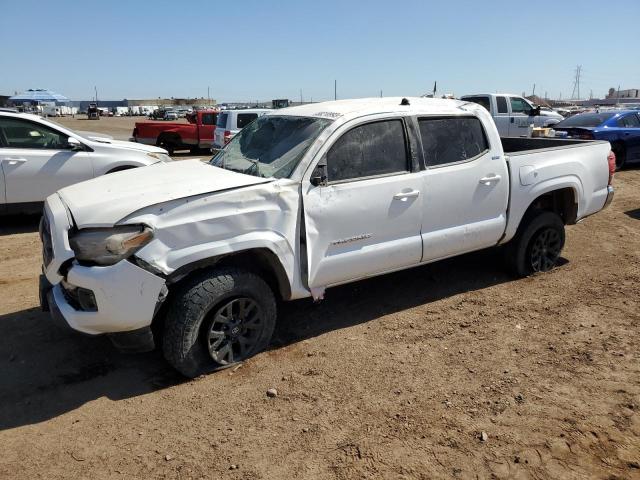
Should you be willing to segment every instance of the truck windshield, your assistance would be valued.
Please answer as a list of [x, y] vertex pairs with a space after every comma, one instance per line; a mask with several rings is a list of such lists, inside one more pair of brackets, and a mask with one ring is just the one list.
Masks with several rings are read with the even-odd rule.
[[211, 159], [210, 163], [215, 166], [226, 169], [256, 176], [282, 178], [289, 177], [307, 150], [313, 142], [332, 120], [309, 117], [265, 115], [256, 119], [239, 132], [226, 147]]

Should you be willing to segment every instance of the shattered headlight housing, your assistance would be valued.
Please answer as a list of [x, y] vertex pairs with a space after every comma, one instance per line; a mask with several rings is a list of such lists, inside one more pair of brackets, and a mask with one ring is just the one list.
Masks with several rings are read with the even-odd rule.
[[109, 228], [90, 228], [79, 230], [69, 237], [69, 243], [79, 261], [102, 265], [112, 265], [130, 256], [152, 240], [153, 236], [153, 230], [145, 225], [126, 225]]

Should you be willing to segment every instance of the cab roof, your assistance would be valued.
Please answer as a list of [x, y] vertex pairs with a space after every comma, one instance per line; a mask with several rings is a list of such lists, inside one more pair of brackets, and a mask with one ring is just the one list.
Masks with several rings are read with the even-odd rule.
[[[445, 114], [460, 114], [464, 110], [460, 107], [465, 106], [465, 110], [474, 110], [478, 106], [463, 101], [444, 99], [437, 99], [418, 97], [375, 97], [322, 102], [284, 108], [269, 113], [273, 115], [289, 115], [335, 119], [340, 118], [346, 119], [381, 113], [387, 113], [396, 112], [400, 113]], [[408, 101], [408, 105], [402, 105], [404, 99]]]

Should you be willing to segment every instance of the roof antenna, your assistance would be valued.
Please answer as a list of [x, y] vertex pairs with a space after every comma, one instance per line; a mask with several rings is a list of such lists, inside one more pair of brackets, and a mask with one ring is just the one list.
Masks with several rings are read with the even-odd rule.
[[400, 105], [405, 106], [411, 105], [410, 104], [410, 103], [408, 99], [406, 98], [402, 98]]

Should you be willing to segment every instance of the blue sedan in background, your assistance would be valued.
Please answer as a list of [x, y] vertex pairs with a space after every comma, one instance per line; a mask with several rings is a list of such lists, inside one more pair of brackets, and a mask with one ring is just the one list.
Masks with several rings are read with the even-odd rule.
[[640, 112], [636, 110], [621, 110], [579, 114], [568, 118], [554, 125], [554, 130], [567, 132], [568, 138], [605, 140], [610, 142], [616, 157], [616, 170], [621, 169], [625, 164], [633, 162], [640, 162]]

